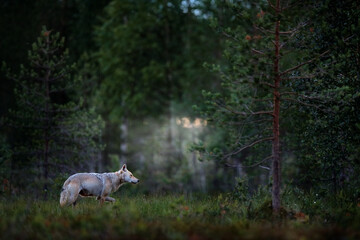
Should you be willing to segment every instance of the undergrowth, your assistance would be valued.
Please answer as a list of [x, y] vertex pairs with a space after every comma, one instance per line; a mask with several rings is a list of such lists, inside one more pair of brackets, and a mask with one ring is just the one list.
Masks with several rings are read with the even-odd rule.
[[283, 209], [276, 217], [272, 213], [270, 196], [266, 188], [262, 187], [251, 196], [245, 196], [237, 192], [212, 196], [204, 195], [194, 195], [186, 196], [177, 194], [155, 195], [126, 194], [122, 193], [115, 194], [116, 202], [112, 204], [108, 203], [101, 207], [93, 198], [81, 199], [75, 208], [69, 207], [61, 208], [57, 199], [45, 201], [22, 198], [10, 198], [2, 197], [0, 201], [0, 233], [1, 239], [126, 239], [322, 239], [337, 238], [354, 239], [359, 238], [360, 207], [355, 204], [344, 204], [344, 208], [329, 207], [331, 203], [318, 197], [315, 203], [309, 194], [299, 195], [294, 191], [283, 193]]

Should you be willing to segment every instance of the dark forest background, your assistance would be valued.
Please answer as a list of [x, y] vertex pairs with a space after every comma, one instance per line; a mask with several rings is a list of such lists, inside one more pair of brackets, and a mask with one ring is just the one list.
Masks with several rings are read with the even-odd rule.
[[[260, 186], [271, 189], [273, 182], [273, 166], [274, 150], [271, 146], [273, 126], [266, 110], [274, 107], [273, 79], [277, 76], [272, 63], [278, 58], [281, 78], [279, 124], [282, 189], [296, 189], [299, 193], [312, 192], [322, 196], [344, 194], [356, 202], [360, 196], [359, 180], [360, 154], [360, 101], [359, 2], [330, 0], [316, 1], [281, 1], [281, 12], [276, 10], [275, 2], [260, 1], [174, 0], [95, 0], [30, 1], [24, 0], [2, 0], [0, 4], [0, 31], [1, 38], [0, 59], [3, 63], [0, 75], [0, 164], [1, 194], [14, 194], [30, 193], [37, 197], [58, 196], [62, 183], [68, 176], [77, 172], [102, 172], [118, 170], [125, 162], [142, 184], [130, 190], [146, 193], [163, 192], [191, 193], [196, 192], [227, 192], [236, 190], [245, 195], [253, 194]], [[280, 54], [274, 52], [275, 22], [280, 22]]]

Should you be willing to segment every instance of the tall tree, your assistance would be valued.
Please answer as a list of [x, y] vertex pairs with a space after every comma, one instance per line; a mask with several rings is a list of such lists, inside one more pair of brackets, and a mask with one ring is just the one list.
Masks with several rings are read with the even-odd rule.
[[43, 182], [44, 195], [46, 199], [50, 180], [54, 175], [54, 171], [50, 171], [51, 168], [66, 168], [72, 170], [71, 166], [83, 164], [83, 160], [98, 158], [96, 152], [102, 150], [96, 143], [101, 135], [102, 121], [95, 113], [83, 108], [80, 99], [70, 100], [71, 92], [80, 85], [72, 79], [72, 73], [74, 66], [67, 65], [68, 53], [64, 48], [64, 38], [60, 38], [59, 32], [55, 34], [44, 28], [36, 42], [32, 46], [32, 50], [28, 52], [29, 67], [21, 66], [20, 75], [9, 75], [15, 82], [16, 86], [15, 93], [17, 107], [10, 112], [11, 125], [21, 130], [20, 140], [14, 151], [20, 158], [14, 157], [13, 162], [13, 167], [22, 172], [25, 166], [30, 166], [32, 170], [38, 168]]
[[[211, 150], [207, 152], [210, 157], [215, 157], [225, 161], [228, 166], [233, 166], [233, 160], [244, 159], [248, 161], [243, 167], [252, 167], [259, 166], [271, 170], [272, 188], [272, 205], [275, 212], [279, 211], [281, 205], [280, 198], [281, 170], [280, 124], [281, 120], [281, 106], [287, 106], [281, 103], [286, 100], [297, 103], [303, 103], [299, 99], [288, 97], [294, 93], [289, 90], [290, 83], [298, 78], [303, 78], [306, 71], [305, 66], [325, 55], [327, 51], [315, 55], [309, 53], [306, 47], [294, 40], [299, 37], [298, 32], [307, 25], [307, 20], [302, 13], [300, 3], [293, 8], [291, 2], [277, 0], [264, 2], [234, 2], [231, 6], [234, 11], [234, 17], [239, 24], [234, 28], [218, 28], [229, 41], [229, 46], [224, 53], [230, 64], [229, 69], [214, 68], [222, 75], [224, 91], [222, 94], [218, 93], [205, 92], [204, 95], [208, 98], [210, 105], [205, 113], [228, 133], [229, 137], [228, 145], [224, 149]], [[271, 148], [267, 143], [271, 141]], [[206, 150], [200, 147], [199, 150]], [[271, 164], [267, 165], [270, 160]]]

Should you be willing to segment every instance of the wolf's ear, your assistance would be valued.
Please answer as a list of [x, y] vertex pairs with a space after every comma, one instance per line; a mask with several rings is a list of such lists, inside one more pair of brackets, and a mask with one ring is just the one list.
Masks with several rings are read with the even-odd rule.
[[126, 168], [126, 164], [124, 164], [121, 169], [121, 170], [126, 171], [127, 167]]

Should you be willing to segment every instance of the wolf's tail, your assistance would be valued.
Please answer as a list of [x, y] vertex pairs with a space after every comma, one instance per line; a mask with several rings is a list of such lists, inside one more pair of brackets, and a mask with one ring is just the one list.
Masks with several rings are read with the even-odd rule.
[[60, 195], [60, 205], [61, 207], [65, 206], [68, 201], [69, 193], [69, 192], [66, 186], [64, 186]]

